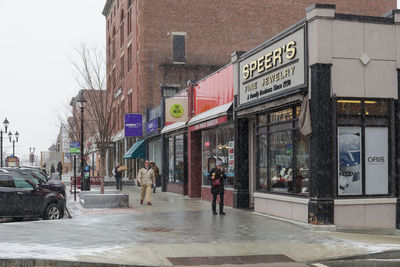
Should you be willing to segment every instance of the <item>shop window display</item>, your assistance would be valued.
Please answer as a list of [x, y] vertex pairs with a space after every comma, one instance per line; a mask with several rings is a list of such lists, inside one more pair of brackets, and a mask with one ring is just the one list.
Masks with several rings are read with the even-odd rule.
[[169, 145], [168, 154], [168, 178], [169, 182], [174, 182], [174, 138], [172, 137], [171, 136], [168, 140], [168, 147]]
[[227, 177], [226, 186], [233, 186], [234, 184], [234, 124], [229, 125], [207, 130], [202, 131], [202, 180], [203, 185], [211, 185], [208, 177], [210, 170], [215, 167], [217, 160], [221, 161]]
[[309, 137], [303, 136], [299, 131], [295, 131], [296, 157], [296, 173], [295, 194], [308, 195], [309, 189], [310, 170], [309, 167]]
[[174, 175], [176, 184], [177, 183], [183, 183], [184, 181], [184, 139], [183, 135], [179, 135], [175, 137], [175, 175]]
[[298, 129], [298, 117], [300, 113], [300, 105], [275, 112], [258, 115], [257, 122], [257, 191], [267, 191], [303, 195], [307, 196], [309, 191], [309, 138], [301, 135]]
[[185, 167], [185, 155], [184, 146], [185, 136], [182, 134], [174, 137], [169, 137], [168, 142], [169, 149], [168, 150], [168, 179], [170, 183], [185, 183], [184, 165]]
[[390, 101], [386, 100], [362, 99], [337, 99], [337, 192], [338, 196], [344, 196], [355, 195], [359, 196], [374, 195], [385, 195], [389, 194], [389, 184], [391, 175], [389, 165], [391, 161], [389, 156], [390, 142], [390, 113], [391, 115]]
[[293, 150], [292, 135], [291, 131], [283, 131], [279, 132], [273, 133], [270, 136], [270, 144], [271, 142], [270, 150], [271, 158], [270, 163], [271, 191], [286, 192], [293, 192], [293, 166], [292, 162]]

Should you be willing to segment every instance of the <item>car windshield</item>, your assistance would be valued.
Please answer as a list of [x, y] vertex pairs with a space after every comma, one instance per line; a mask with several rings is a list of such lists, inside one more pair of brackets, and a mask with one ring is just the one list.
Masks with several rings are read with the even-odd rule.
[[40, 178], [46, 181], [47, 183], [48, 179], [47, 176], [42, 173], [42, 172], [35, 170], [31, 171]]
[[40, 185], [40, 180], [32, 175], [27, 173], [19, 173], [24, 177], [28, 179], [38, 185], [39, 183]]

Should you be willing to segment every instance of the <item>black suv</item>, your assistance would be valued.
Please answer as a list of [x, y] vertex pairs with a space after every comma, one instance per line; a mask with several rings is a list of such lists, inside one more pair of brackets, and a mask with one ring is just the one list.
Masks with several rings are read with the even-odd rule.
[[64, 215], [65, 203], [66, 203], [64, 198], [61, 194], [39, 187], [25, 176], [13, 172], [5, 173], [0, 173], [0, 218], [13, 218], [17, 220], [20, 220], [24, 218], [42, 218], [46, 220], [53, 219], [61, 219]]
[[0, 168], [0, 173], [2, 172], [9, 173], [9, 172], [13, 173], [17, 173], [25, 175], [27, 175], [27, 178], [34, 182], [36, 184], [40, 187], [43, 188], [60, 193], [66, 200], [66, 190], [64, 182], [59, 180], [53, 179], [48, 179], [46, 175], [44, 174], [39, 170], [33, 168], [25, 167], [16, 167], [18, 168], [10, 167], [2, 167], [4, 168]]

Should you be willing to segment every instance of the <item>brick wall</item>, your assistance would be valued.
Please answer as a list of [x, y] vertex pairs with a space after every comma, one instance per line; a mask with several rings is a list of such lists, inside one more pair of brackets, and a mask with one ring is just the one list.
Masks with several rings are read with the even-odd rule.
[[[323, 3], [336, 4], [336, 13], [343, 13], [379, 16], [387, 10], [396, 9], [396, 0], [285, 0], [232, 0], [226, 1], [204, 0], [158, 0], [132, 1], [131, 10], [132, 32], [127, 35], [128, 19], [128, 0], [115, 0], [107, 17], [106, 32], [107, 51], [111, 49], [108, 42], [113, 43], [113, 35], [115, 39], [115, 58], [110, 57], [111, 52], [107, 52], [107, 80], [111, 78], [113, 64], [118, 77], [116, 85], [108, 90], [110, 95], [122, 86], [123, 92], [116, 100], [118, 104], [123, 94], [127, 99], [130, 89], [132, 100], [132, 112], [139, 112], [144, 113], [146, 107], [156, 106], [160, 103], [161, 95], [161, 84], [169, 84], [176, 85], [181, 89], [186, 88], [187, 80], [199, 80], [220, 67], [229, 63], [231, 53], [241, 50], [250, 50], [305, 17], [305, 8], [315, 3]], [[173, 47], [172, 32], [185, 32], [186, 65], [172, 65]], [[127, 72], [128, 53], [127, 48], [130, 41], [132, 49], [132, 70]], [[124, 8], [124, 44], [120, 43], [121, 13]], [[125, 73], [120, 73], [120, 54], [124, 52], [125, 66]], [[115, 26], [115, 35], [112, 34]]]

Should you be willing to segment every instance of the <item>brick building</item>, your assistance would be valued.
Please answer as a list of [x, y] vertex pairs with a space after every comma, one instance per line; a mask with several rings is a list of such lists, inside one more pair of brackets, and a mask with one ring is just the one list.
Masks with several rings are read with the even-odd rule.
[[[108, 160], [110, 165], [116, 159], [121, 162], [123, 153], [134, 141], [125, 140], [123, 134], [123, 116], [127, 113], [146, 113], [146, 109], [157, 107], [162, 103], [162, 96], [168, 97], [185, 88], [188, 80], [199, 80], [230, 62], [231, 52], [251, 49], [303, 18], [305, 8], [315, 3], [317, 0], [232, 0], [226, 1], [204, 0], [107, 0], [102, 13], [106, 19], [106, 47], [107, 95], [114, 100], [111, 110], [117, 122], [115, 133], [116, 150], [112, 151], [114, 160]], [[337, 12], [365, 15], [378, 16], [388, 10], [396, 8], [396, 0], [383, 0], [379, 1], [363, 0], [354, 1], [344, 0], [320, 0], [316, 2], [335, 4]]]

